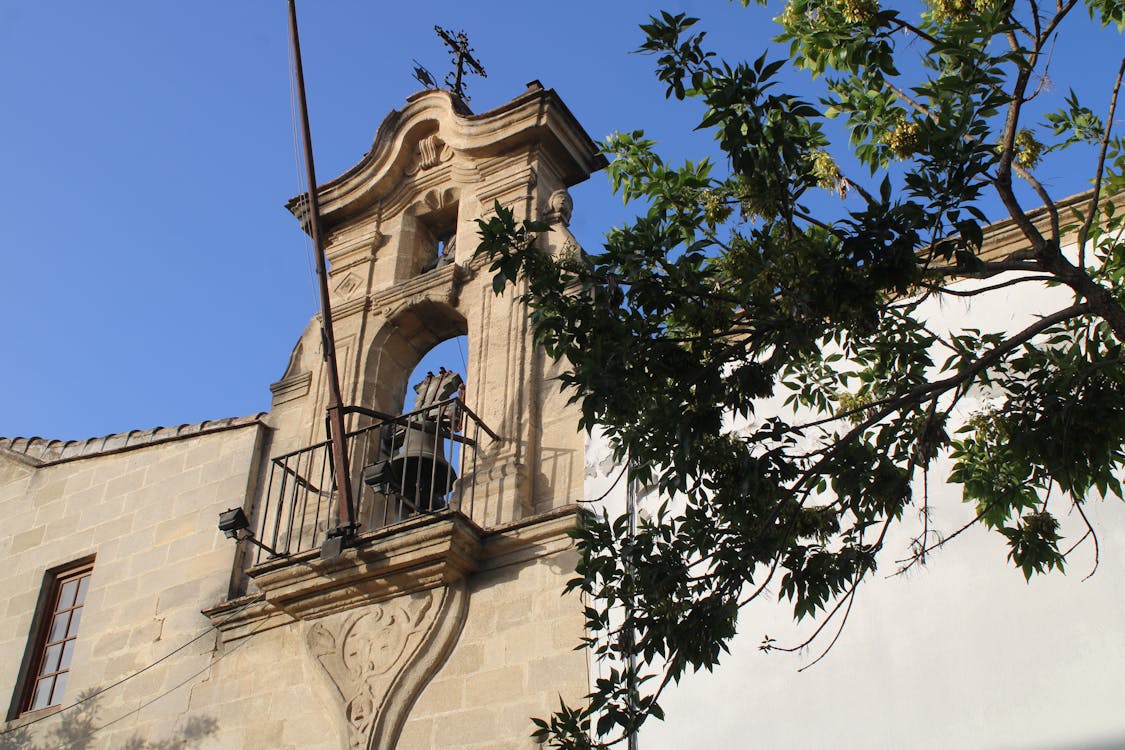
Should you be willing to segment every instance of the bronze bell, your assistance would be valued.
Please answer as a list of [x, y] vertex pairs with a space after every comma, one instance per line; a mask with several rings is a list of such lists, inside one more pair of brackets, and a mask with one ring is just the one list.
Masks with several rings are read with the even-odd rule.
[[[417, 512], [430, 512], [442, 509], [457, 477], [456, 472], [445, 457], [445, 438], [443, 433], [448, 433], [456, 422], [456, 405], [441, 407], [431, 413], [422, 411], [394, 428], [390, 446], [401, 446], [396, 455], [375, 462], [364, 469], [363, 476], [364, 483], [385, 494], [398, 495]], [[460, 376], [443, 368], [437, 376], [431, 373], [414, 388], [417, 394], [416, 411], [448, 399], [455, 395], [464, 383]]]
[[400, 494], [420, 511], [434, 511], [442, 508], [457, 476], [455, 471], [444, 457], [445, 440], [439, 433], [439, 425], [433, 421], [420, 424], [411, 424], [404, 429], [403, 444], [401, 452], [390, 460], [389, 470], [393, 481], [400, 489]]

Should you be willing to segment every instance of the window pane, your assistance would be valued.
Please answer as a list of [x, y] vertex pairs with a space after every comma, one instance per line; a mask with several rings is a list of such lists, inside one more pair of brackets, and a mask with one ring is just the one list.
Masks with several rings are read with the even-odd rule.
[[46, 675], [57, 671], [59, 661], [62, 649], [62, 644], [55, 644], [46, 649], [39, 675]]
[[48, 643], [62, 641], [66, 636], [70, 616], [70, 612], [63, 612], [54, 617], [48, 639]]
[[59, 602], [56, 610], [61, 609], [67, 609], [73, 606], [75, 597], [78, 587], [78, 580], [72, 580], [67, 582], [63, 585], [60, 593]]
[[36, 685], [35, 692], [29, 710], [35, 710], [46, 707], [50, 705], [50, 698], [55, 678], [50, 677], [39, 681]]
[[76, 641], [73, 639], [65, 642], [60, 663], [59, 670], [64, 671], [69, 669]]
[[68, 676], [69, 673], [61, 673], [55, 679], [55, 684], [51, 699], [51, 705], [56, 705], [62, 702], [63, 695]]
[[48, 587], [43, 592], [45, 606], [35, 615], [41, 625], [28, 645], [28, 656], [33, 672], [24, 675], [26, 690], [20, 706], [21, 712], [42, 710], [62, 703], [76, 647], [76, 641], [89, 588], [92, 568], [90, 559], [56, 570], [46, 583]]
[[83, 609], [79, 608], [72, 611], [71, 616], [70, 625], [67, 631], [67, 637], [71, 638], [75, 637], [78, 631], [78, 627], [82, 616]]

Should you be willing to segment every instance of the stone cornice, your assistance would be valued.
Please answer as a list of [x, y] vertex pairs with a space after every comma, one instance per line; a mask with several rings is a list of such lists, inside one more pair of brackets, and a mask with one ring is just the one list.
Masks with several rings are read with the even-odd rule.
[[342, 302], [333, 304], [332, 312], [334, 319], [339, 320], [354, 314], [365, 312], [369, 307], [369, 298], [365, 296], [361, 296]]
[[311, 371], [307, 371], [284, 377], [269, 386], [275, 404], [284, 403], [302, 397], [308, 393], [312, 378]]
[[514, 194], [520, 197], [526, 196], [530, 188], [534, 187], [537, 181], [537, 174], [533, 167], [525, 166], [521, 167], [504, 176], [504, 180], [494, 180], [487, 190], [480, 191], [476, 196], [484, 208], [491, 210], [495, 201], [499, 200], [503, 204]]
[[263, 591], [267, 603], [298, 619], [310, 619], [426, 589], [461, 579], [475, 569], [480, 555], [481, 531], [460, 513], [448, 512], [423, 517], [364, 536], [335, 559], [321, 559], [319, 550], [312, 550], [286, 558], [275, 559], [251, 568], [247, 573]]
[[296, 622], [296, 618], [272, 606], [265, 601], [264, 595], [259, 593], [219, 603], [212, 607], [201, 610], [201, 614], [205, 615], [220, 632], [223, 641], [227, 642], [247, 637], [254, 634]]
[[0, 445], [0, 457], [30, 468], [37, 468], [43, 466], [44, 462], [36, 458], [18, 450], [13, 450], [3, 445]]
[[467, 270], [455, 262], [413, 278], [401, 281], [372, 294], [370, 298], [370, 309], [377, 311], [388, 311], [392, 312], [405, 302], [415, 297], [438, 298], [446, 299], [449, 295], [449, 290], [457, 288], [457, 282], [464, 281], [467, 276]]
[[497, 568], [565, 550], [574, 545], [569, 533], [576, 527], [580, 509], [575, 505], [568, 505], [491, 531], [485, 536], [480, 569]]
[[[980, 258], [985, 261], [995, 261], [1004, 259], [1019, 251], [1029, 250], [1028, 240], [1014, 220], [1009, 218], [988, 225], [984, 229], [984, 244]], [[1059, 223], [1063, 227], [1077, 223], [1071, 212], [1075, 208], [1084, 209], [1091, 197], [1091, 190], [1059, 200], [1055, 203], [1059, 216]], [[1050, 234], [1050, 215], [1045, 206], [1041, 206], [1027, 212], [1027, 216], [1041, 233]], [[1059, 243], [1064, 247], [1077, 239], [1077, 231], [1064, 232]], [[1119, 204], [1119, 199], [1110, 199]]]

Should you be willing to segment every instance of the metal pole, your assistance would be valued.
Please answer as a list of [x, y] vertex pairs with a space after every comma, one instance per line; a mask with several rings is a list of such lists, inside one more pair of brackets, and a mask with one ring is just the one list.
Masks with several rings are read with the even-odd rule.
[[[633, 464], [631, 455], [627, 455], [627, 472], [626, 499], [628, 518], [628, 533], [630, 541], [635, 540], [636, 534], [637, 504], [637, 489], [636, 482], [633, 476]], [[629, 651], [627, 655], [628, 667], [628, 674], [629, 706], [633, 711], [635, 718], [637, 682], [636, 678], [637, 664], [634, 629], [630, 627], [627, 632]], [[638, 750], [638, 734], [634, 728], [627, 736], [627, 750]], [[634, 611], [632, 596], [627, 604], [629, 617], [633, 617]]]
[[324, 245], [321, 230], [312, 147], [297, 23], [295, 0], [288, 0], [290, 38], [294, 63], [301, 124], [304, 155], [308, 185], [307, 201], [309, 229], [315, 248], [322, 317], [322, 342], [323, 354], [328, 370], [329, 401], [327, 413], [334, 476], [339, 499], [337, 510], [338, 520], [346, 535], [353, 533], [356, 526], [345, 444], [345, 428], [341, 407], [342, 403], [331, 313]]

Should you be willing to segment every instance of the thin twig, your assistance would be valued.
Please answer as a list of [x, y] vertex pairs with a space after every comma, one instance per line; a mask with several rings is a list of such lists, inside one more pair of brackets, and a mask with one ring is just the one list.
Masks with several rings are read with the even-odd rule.
[[616, 478], [611, 485], [603, 494], [596, 498], [587, 500], [588, 499], [580, 499], [576, 502], [590, 504], [598, 503], [606, 499], [609, 495], [616, 487], [625, 474], [628, 467], [628, 463], [622, 465]]
[[1034, 26], [1035, 39], [1038, 40], [1041, 35], [1041, 25], [1037, 0], [1029, 0], [1029, 4], [1031, 9], [1033, 26]]
[[1092, 536], [1094, 547], [1094, 564], [1091, 570], [1082, 580], [1087, 580], [1094, 575], [1099, 565], [1100, 551], [1099, 543], [1097, 535], [1093, 527], [1083, 509], [1081, 501], [1076, 501], [1075, 506], [1083, 520], [1087, 528], [1088, 534]]
[[797, 672], [800, 673], [814, 666], [822, 660], [829, 653], [841, 636], [849, 616], [855, 600], [856, 587], [854, 585], [847, 596], [848, 603], [842, 618], [838, 629], [833, 638], [821, 654], [816, 657], [813, 661], [798, 669]]
[[1024, 100], [1030, 101], [1037, 97], [1046, 87], [1049, 81], [1048, 71], [1053, 57], [1055, 43], [1053, 39], [1051, 45], [1047, 53], [1047, 59], [1043, 66], [1043, 70], [1039, 77], [1039, 81], [1034, 92]]
[[919, 113], [925, 117], [937, 123], [939, 122], [938, 117], [927, 108], [915, 100], [889, 81], [884, 81], [883, 85], [894, 93], [899, 98], [908, 104]]
[[1111, 97], [1105, 132], [1101, 139], [1093, 192], [1085, 221], [1078, 235], [1079, 251], [1079, 269], [1085, 269], [1086, 243], [1098, 205], [1108, 142], [1110, 137], [1118, 95], [1125, 69], [1125, 58], [1123, 58], [1118, 71]]
[[989, 509], [987, 508], [981, 511], [970, 521], [961, 527], [951, 535], [942, 539], [934, 544], [927, 547], [924, 546], [922, 550], [908, 559], [897, 560], [895, 564], [909, 563], [889, 576], [888, 578], [902, 575], [919, 562], [919, 558], [923, 557], [931, 552], [940, 548], [961, 534], [969, 528], [981, 521], [985, 512]]

